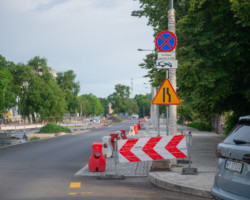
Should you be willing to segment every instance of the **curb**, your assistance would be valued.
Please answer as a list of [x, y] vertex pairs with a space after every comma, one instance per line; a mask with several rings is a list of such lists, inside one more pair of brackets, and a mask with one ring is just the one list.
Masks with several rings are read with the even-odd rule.
[[149, 179], [151, 183], [159, 187], [173, 191], [178, 192], [195, 195], [197, 196], [204, 197], [210, 199], [211, 199], [211, 192], [207, 190], [197, 189], [198, 188], [189, 187], [184, 185], [171, 183], [165, 180], [162, 180], [152, 175], [152, 173], [149, 173]]

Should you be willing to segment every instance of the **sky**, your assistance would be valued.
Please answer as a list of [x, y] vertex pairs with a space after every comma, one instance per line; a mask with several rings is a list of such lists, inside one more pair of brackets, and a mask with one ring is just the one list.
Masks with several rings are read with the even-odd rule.
[[122, 84], [131, 87], [133, 84], [133, 90], [132, 97], [137, 94], [143, 94], [150, 93], [149, 79], [143, 77], [148, 72], [138, 66], [149, 52], [136, 51], [138, 48], [147, 49], [154, 49], [153, 29], [147, 25], [147, 18], [131, 17], [131, 11], [140, 9], [138, 1], [130, 0], [21, 0], [0, 0], [0, 25], [1, 29], [0, 38], [0, 54], [8, 60], [17, 63], [26, 63], [31, 59], [36, 56], [47, 59], [48, 66], [59, 72], [64, 72], [72, 69], [76, 75], [76, 81], [79, 81], [81, 89], [79, 95], [92, 93], [98, 97], [105, 98], [114, 92], [114, 88], [116, 84]]

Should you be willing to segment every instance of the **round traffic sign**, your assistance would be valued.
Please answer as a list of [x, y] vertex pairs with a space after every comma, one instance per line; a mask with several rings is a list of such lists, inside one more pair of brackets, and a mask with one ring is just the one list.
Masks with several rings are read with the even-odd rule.
[[174, 33], [173, 33], [169, 31], [164, 31], [160, 32], [157, 36], [155, 41], [156, 45], [157, 48], [162, 52], [169, 52], [173, 51], [177, 44], [177, 39]]

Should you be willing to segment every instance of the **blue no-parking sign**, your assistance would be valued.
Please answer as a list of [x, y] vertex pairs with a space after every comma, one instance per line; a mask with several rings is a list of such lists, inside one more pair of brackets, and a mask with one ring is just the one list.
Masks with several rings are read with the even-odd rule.
[[162, 52], [169, 52], [173, 51], [177, 44], [177, 39], [174, 33], [173, 33], [169, 31], [164, 31], [160, 32], [157, 36], [155, 41], [156, 45], [157, 48]]

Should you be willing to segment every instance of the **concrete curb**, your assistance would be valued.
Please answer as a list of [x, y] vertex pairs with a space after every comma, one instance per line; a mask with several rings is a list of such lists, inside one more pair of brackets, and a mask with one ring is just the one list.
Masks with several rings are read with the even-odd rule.
[[159, 177], [155, 177], [157, 176], [152, 172], [150, 172], [149, 175], [149, 179], [151, 183], [159, 187], [173, 191], [178, 192], [195, 195], [197, 196], [204, 197], [210, 199], [211, 199], [211, 192], [208, 190], [198, 188], [190, 187], [188, 186], [175, 183], [168, 182], [167, 180], [163, 180]]

